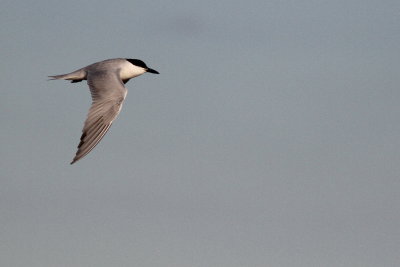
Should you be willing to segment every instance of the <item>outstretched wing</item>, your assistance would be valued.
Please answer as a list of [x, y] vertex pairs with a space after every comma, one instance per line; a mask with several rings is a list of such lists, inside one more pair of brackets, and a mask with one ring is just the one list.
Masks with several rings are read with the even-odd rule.
[[111, 71], [100, 71], [96, 72], [88, 73], [87, 79], [93, 101], [88, 113], [88, 115], [83, 127], [82, 134], [76, 155], [75, 156], [71, 163], [72, 164], [87, 155], [101, 140], [109, 129], [112, 123], [119, 113], [122, 107], [122, 104], [126, 96], [127, 91], [119, 77], [119, 72], [117, 71], [109, 72]]

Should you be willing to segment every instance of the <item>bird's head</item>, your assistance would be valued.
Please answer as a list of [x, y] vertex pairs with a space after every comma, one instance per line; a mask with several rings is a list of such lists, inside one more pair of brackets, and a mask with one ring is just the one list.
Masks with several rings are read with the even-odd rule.
[[125, 59], [129, 62], [135, 66], [139, 67], [144, 69], [145, 72], [156, 74], [159, 74], [159, 72], [155, 70], [148, 67], [142, 60], [136, 59]]

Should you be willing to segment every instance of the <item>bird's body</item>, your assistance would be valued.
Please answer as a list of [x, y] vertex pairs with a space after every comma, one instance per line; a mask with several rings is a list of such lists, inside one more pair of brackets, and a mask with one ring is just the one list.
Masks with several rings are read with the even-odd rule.
[[81, 141], [78, 146], [78, 150], [71, 164], [74, 163], [89, 153], [98, 143], [102, 139], [121, 110], [123, 102], [127, 94], [127, 90], [124, 85], [128, 81], [133, 78], [143, 74], [146, 72], [158, 74], [158, 72], [152, 69], [147, 67], [143, 61], [136, 59], [129, 59], [119, 58], [115, 59], [110, 59], [95, 63], [70, 73], [61, 75], [49, 76], [52, 79], [56, 79], [71, 80], [72, 83], [79, 82], [86, 79], [92, 96], [92, 105], [90, 109], [82, 131]]

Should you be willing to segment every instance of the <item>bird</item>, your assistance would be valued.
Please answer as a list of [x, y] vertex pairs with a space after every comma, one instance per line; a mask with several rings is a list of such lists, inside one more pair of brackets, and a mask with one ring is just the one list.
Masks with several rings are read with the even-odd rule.
[[66, 74], [47, 76], [52, 80], [70, 80], [72, 84], [86, 80], [91, 93], [92, 103], [82, 129], [82, 133], [76, 154], [70, 164], [73, 164], [87, 155], [102, 139], [120, 112], [127, 93], [125, 85], [129, 80], [145, 73], [159, 74], [159, 72], [149, 67], [140, 59], [122, 58], [116, 58], [100, 61]]

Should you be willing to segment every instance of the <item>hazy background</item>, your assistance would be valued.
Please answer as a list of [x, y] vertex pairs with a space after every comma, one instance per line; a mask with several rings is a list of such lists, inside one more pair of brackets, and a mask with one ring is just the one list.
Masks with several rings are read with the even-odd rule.
[[[0, 1], [0, 119], [0, 266], [141, 266], [201, 267], [282, 266], [400, 266], [400, 105], [400, 52], [400, 2], [384, 0], [202, 1]], [[117, 57], [140, 58], [161, 75], [146, 74], [127, 83], [129, 91], [123, 110], [102, 142], [85, 158], [73, 165], [68, 165], [74, 155], [91, 100], [86, 83], [72, 84], [62, 81], [46, 81], [47, 75], [66, 73], [100, 60]]]

